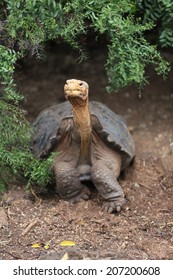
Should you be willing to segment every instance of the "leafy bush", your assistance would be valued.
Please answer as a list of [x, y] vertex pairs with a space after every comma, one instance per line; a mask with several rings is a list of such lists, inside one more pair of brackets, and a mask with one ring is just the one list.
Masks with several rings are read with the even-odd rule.
[[[146, 24], [142, 24], [139, 20], [135, 18], [135, 14], [136, 10], [135, 1], [123, 0], [112, 1], [106, 0], [76, 0], [66, 1], [62, 0], [58, 1], [50, 0], [20, 0], [14, 1], [12, 0], [2, 1], [6, 9], [7, 15], [1, 27], [5, 35], [5, 39], [8, 38], [8, 46], [17, 46], [20, 53], [25, 54], [28, 50], [33, 54], [39, 55], [43, 45], [46, 41], [61, 38], [79, 51], [81, 59], [85, 57], [85, 53], [83, 52], [78, 40], [80, 36], [86, 34], [92, 28], [98, 34], [105, 34], [108, 39], [108, 57], [106, 66], [109, 84], [109, 90], [118, 89], [131, 84], [135, 83], [140, 86], [146, 83], [145, 74], [146, 65], [150, 63], [154, 64], [159, 74], [165, 75], [166, 71], [168, 65], [163, 60], [155, 47], [151, 45], [145, 40], [144, 33], [152, 28], [152, 24], [147, 22], [151, 20], [149, 17]], [[141, 10], [148, 1], [144, 1], [145, 3], [141, 5]], [[141, 1], [137, 1], [138, 7]]]
[[5, 187], [9, 185], [9, 183], [14, 183], [16, 178], [23, 176], [27, 179], [27, 186], [31, 185], [32, 183], [36, 183], [43, 187], [47, 185], [51, 180], [51, 167], [53, 159], [53, 154], [48, 160], [39, 161], [33, 156], [29, 148], [30, 136], [30, 128], [29, 123], [24, 119], [25, 112], [21, 110], [18, 106], [10, 104], [0, 99], [0, 164], [0, 191], [4, 190]]
[[[116, 90], [128, 85], [136, 84], [140, 87], [147, 82], [145, 76], [145, 69], [148, 64], [153, 64], [158, 74], [165, 76], [169, 68], [167, 62], [163, 60], [156, 47], [150, 44], [145, 38], [145, 32], [153, 28], [153, 26], [150, 22], [150, 17], [146, 18], [144, 6], [152, 15], [152, 8], [147, 3], [151, 4], [152, 1], [140, 1], [118, 0], [114, 1], [102, 0], [75, 0], [67, 1], [61, 0], [57, 1], [53, 0], [1, 0], [0, 5], [0, 75], [1, 89], [0, 98], [0, 186], [8, 185], [9, 181], [13, 181], [16, 175], [24, 175], [30, 183], [35, 182], [43, 186], [47, 184], [51, 177], [51, 168], [52, 158], [39, 162], [35, 159], [29, 150], [29, 123], [26, 121], [24, 113], [20, 107], [20, 101], [24, 97], [16, 91], [13, 76], [17, 59], [22, 58], [29, 52], [33, 55], [40, 56], [45, 43], [50, 40], [58, 39], [70, 44], [74, 48], [78, 50], [80, 59], [85, 59], [85, 54], [80, 38], [83, 36], [89, 36], [90, 30], [94, 30], [96, 37], [102, 34], [107, 38], [108, 54], [107, 62], [106, 66], [108, 79], [108, 91]], [[143, 11], [145, 24], [137, 17], [140, 8]], [[159, 1], [168, 13], [169, 0], [165, 1]], [[172, 13], [169, 14], [172, 21]]]
[[2, 89], [0, 97], [0, 192], [4, 190], [10, 183], [14, 183], [15, 179], [24, 176], [27, 180], [27, 186], [31, 185], [32, 183], [36, 183], [43, 187], [47, 185], [47, 183], [51, 181], [51, 167], [53, 159], [53, 156], [44, 161], [38, 161], [32, 154], [29, 148], [30, 136], [30, 126], [25, 117], [25, 112], [20, 107], [19, 103], [24, 97], [17, 92], [16, 92], [13, 78], [14, 66], [21, 54], [1, 45], [0, 48], [0, 57], [1, 65], [0, 69], [1, 85]]
[[141, 12], [143, 20], [144, 23], [152, 21], [155, 25], [155, 27], [154, 31], [158, 33], [158, 36], [156, 36], [156, 40], [157, 40], [161, 47], [173, 47], [173, 1], [171, 0], [145, 0], [141, 1], [137, 1], [137, 5], [139, 9]]

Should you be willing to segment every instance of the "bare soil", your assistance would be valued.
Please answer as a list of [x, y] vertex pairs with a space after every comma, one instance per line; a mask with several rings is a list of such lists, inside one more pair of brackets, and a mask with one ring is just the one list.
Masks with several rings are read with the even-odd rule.
[[[105, 90], [107, 80], [104, 65], [106, 61], [106, 50], [93, 48], [90, 52], [88, 60], [80, 64], [77, 63], [75, 54], [65, 46], [56, 46], [47, 50], [47, 59], [43, 61], [28, 58], [19, 65], [16, 80], [19, 90], [26, 95], [26, 102], [22, 105], [28, 112], [28, 120], [32, 121], [40, 111], [51, 105], [64, 101], [63, 86], [66, 79], [73, 78], [82, 79], [88, 82], [90, 86], [90, 99], [100, 101], [106, 104], [115, 112], [124, 116], [135, 141], [136, 147], [136, 157], [131, 167], [119, 178], [125, 192], [127, 201], [123, 209], [120, 213], [109, 214], [102, 211], [98, 194], [94, 188], [90, 200], [75, 204], [71, 204], [62, 200], [49, 188], [47, 193], [43, 193], [38, 187], [34, 187], [32, 193], [27, 193], [22, 182], [17, 186], [13, 186], [1, 197], [0, 204], [0, 259], [61, 259], [67, 251], [69, 259], [173, 259], [173, 117], [173, 69], [166, 81], [159, 79], [151, 68], [147, 70], [150, 84], [145, 87], [140, 98], [137, 89], [133, 87], [127, 88], [118, 93], [108, 95]], [[62, 247], [61, 242], [65, 240], [72, 241], [76, 244], [71, 247]], [[165, 54], [168, 59], [173, 62], [173, 55]], [[41, 244], [37, 248], [33, 248], [32, 244]]]

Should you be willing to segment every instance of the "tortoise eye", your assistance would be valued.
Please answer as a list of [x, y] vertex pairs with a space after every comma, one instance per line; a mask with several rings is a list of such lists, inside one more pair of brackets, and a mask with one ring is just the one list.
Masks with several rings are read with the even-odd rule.
[[82, 86], [83, 84], [83, 82], [81, 82], [80, 81], [79, 86]]

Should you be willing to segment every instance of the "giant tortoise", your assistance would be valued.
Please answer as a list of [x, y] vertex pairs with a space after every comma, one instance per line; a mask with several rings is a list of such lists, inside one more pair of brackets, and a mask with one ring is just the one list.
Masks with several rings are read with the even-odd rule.
[[129, 165], [134, 156], [135, 148], [133, 139], [122, 117], [114, 113], [105, 105], [99, 102], [94, 101], [88, 102], [88, 91], [89, 87], [86, 82], [74, 79], [66, 80], [64, 88], [65, 97], [68, 101], [50, 107], [41, 112], [32, 124], [32, 136], [31, 144], [33, 152], [40, 159], [49, 156], [51, 152], [57, 152], [53, 165], [53, 169], [56, 180], [56, 185], [55, 189], [61, 198], [74, 202], [89, 199], [90, 192], [86, 184], [87, 181], [92, 181], [103, 201], [103, 209], [108, 212], [120, 211], [125, 201], [124, 193], [117, 180], [122, 170]]

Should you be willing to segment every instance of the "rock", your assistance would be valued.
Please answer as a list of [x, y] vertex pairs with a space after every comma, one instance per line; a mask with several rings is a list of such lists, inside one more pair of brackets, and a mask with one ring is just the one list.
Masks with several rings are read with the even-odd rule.
[[3, 208], [4, 207], [0, 207], [0, 227], [7, 226], [8, 226], [8, 218], [6, 213]]
[[39, 257], [40, 260], [59, 260], [64, 259], [65, 254], [68, 257], [65, 259], [74, 260], [79, 260], [84, 259], [84, 257], [81, 251], [79, 250], [81, 249], [68, 248], [68, 249], [60, 251], [54, 252], [48, 253], [50, 254], [45, 254]]

